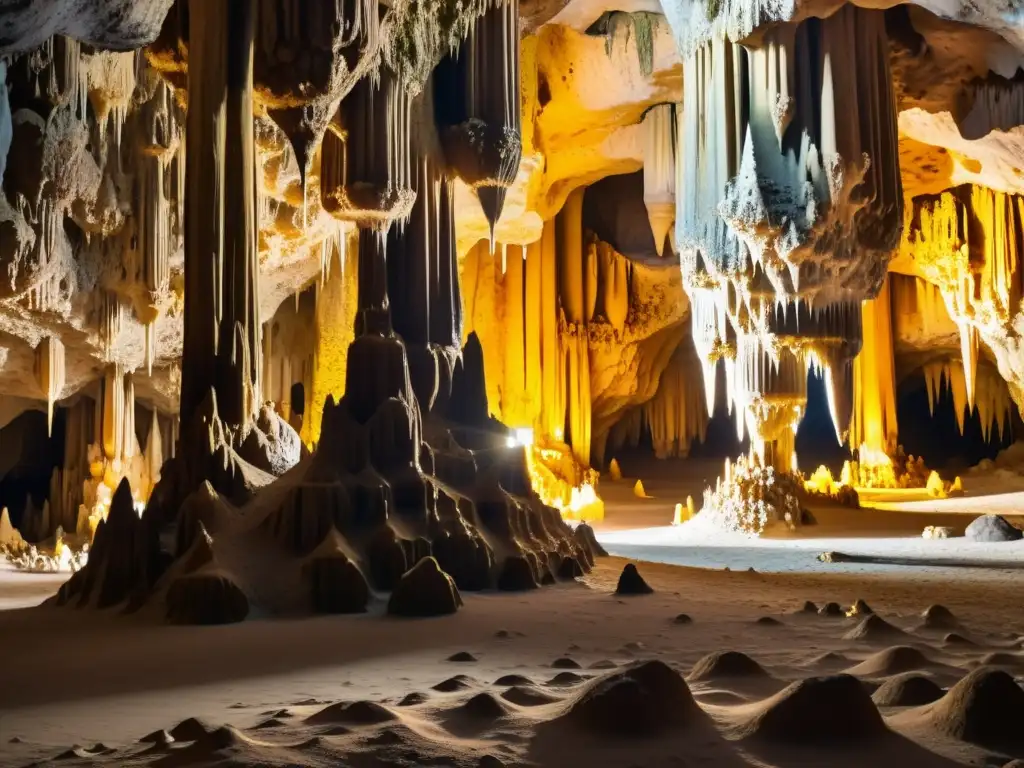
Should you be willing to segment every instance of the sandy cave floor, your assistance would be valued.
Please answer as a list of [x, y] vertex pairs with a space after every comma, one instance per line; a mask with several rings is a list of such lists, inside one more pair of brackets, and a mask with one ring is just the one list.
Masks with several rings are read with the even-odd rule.
[[[24, 607], [51, 593], [61, 577], [0, 572], [0, 645], [5, 662], [0, 679], [0, 766], [52, 765], [413, 766], [424, 765], [663, 766], [862, 766], [1004, 765], [1012, 756], [1024, 757], [1024, 731], [1018, 744], [980, 747], [950, 736], [929, 708], [880, 707], [889, 729], [856, 737], [850, 745], [812, 744], [806, 727], [782, 744], [751, 735], [751, 723], [786, 705], [770, 698], [792, 681], [850, 670], [871, 690], [900, 673], [917, 672], [947, 689], [981, 664], [994, 665], [1018, 678], [1024, 674], [1024, 609], [1022, 602], [1024, 549], [1014, 544], [954, 548], [951, 542], [923, 542], [960, 562], [958, 568], [916, 562], [823, 564], [814, 555], [828, 548], [924, 558], [920, 528], [938, 521], [921, 512], [819, 510], [820, 525], [795, 537], [700, 547], [666, 524], [680, 490], [703, 479], [668, 471], [643, 478], [652, 499], [631, 498], [631, 481], [603, 487], [610, 508], [598, 536], [612, 552], [659, 561], [639, 565], [655, 594], [617, 598], [612, 591], [626, 559], [607, 557], [578, 585], [561, 585], [526, 594], [466, 594], [466, 607], [454, 617], [409, 622], [370, 615], [289, 620], [261, 619], [215, 628], [151, 626], [136, 618]], [[706, 655], [727, 649], [750, 655], [767, 673], [719, 671], [687, 682], [701, 708], [695, 721], [654, 736], [615, 738], [573, 713], [605, 694], [616, 711], [636, 710], [635, 700], [615, 701], [617, 687], [606, 681], [637, 661], [658, 660], [684, 676]], [[801, 613], [804, 601], [850, 603], [861, 597], [890, 624], [856, 632], [861, 619]], [[145, 734], [174, 727], [195, 717], [205, 729], [166, 747], [138, 743]], [[950, 608], [957, 620], [955, 628], [923, 629], [920, 613], [935, 602]], [[842, 711], [845, 705], [825, 693], [819, 709]], [[465, 650], [473, 661], [447, 660]], [[353, 707], [328, 708], [338, 702], [364, 702]], [[675, 623], [679, 613], [689, 614], [693, 623]], [[965, 509], [981, 503], [968, 495]], [[479, 762], [489, 754], [501, 763]]]

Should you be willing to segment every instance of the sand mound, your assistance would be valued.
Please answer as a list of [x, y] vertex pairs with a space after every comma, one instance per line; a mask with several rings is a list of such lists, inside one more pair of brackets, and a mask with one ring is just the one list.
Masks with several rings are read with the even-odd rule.
[[504, 591], [525, 591], [537, 589], [540, 585], [534, 567], [526, 557], [520, 556], [514, 556], [507, 559], [497, 582], [498, 589]]
[[579, 524], [574, 531], [574, 536], [577, 542], [584, 551], [590, 550], [595, 556], [607, 557], [608, 553], [598, 542], [593, 528], [588, 524], [584, 522]]
[[913, 647], [904, 645], [891, 647], [876, 653], [860, 663], [847, 670], [848, 674], [867, 677], [883, 677], [918, 670], [933, 665], [932, 661], [919, 650]]
[[955, 645], [976, 647], [977, 645], [975, 642], [964, 636], [957, 633], [950, 633], [944, 636], [944, 643], [951, 645]]
[[408, 617], [424, 617], [454, 614], [463, 604], [460, 593], [451, 577], [441, 569], [436, 559], [431, 556], [422, 559], [402, 576], [394, 589], [388, 603], [387, 610], [389, 614]]
[[706, 656], [699, 660], [693, 667], [687, 679], [693, 681], [708, 681], [731, 678], [766, 678], [770, 677], [767, 671], [755, 660], [743, 653], [735, 651], [721, 651]]
[[149, 744], [164, 745], [169, 744], [175, 741], [174, 737], [165, 730], [158, 730], [148, 734], [139, 739], [139, 743]]
[[947, 630], [959, 628], [959, 622], [951, 611], [944, 606], [936, 604], [930, 606], [922, 612], [921, 616], [922, 620], [922, 627], [929, 629], [942, 629]]
[[577, 670], [582, 668], [580, 664], [572, 658], [566, 657], [561, 657], [552, 662], [552, 667], [556, 669], [560, 669]]
[[779, 693], [758, 705], [756, 711], [740, 728], [742, 736], [793, 744], [860, 742], [885, 735], [888, 731], [876, 706], [860, 681], [848, 674], [828, 677], [809, 678], [792, 684]]
[[987, 746], [999, 746], [1024, 743], [1024, 730], [1020, 729], [1024, 717], [1024, 692], [1007, 672], [984, 668], [971, 672], [946, 693], [941, 699], [913, 714], [912, 720], [953, 738]]
[[682, 677], [663, 662], [651, 661], [637, 663], [591, 682], [556, 719], [542, 726], [548, 728], [569, 727], [583, 731], [595, 737], [628, 737], [656, 735], [703, 719], [703, 714]]
[[479, 761], [476, 768], [506, 768], [506, 764], [496, 757], [492, 755], [484, 755]]
[[448, 657], [446, 661], [456, 663], [473, 663], [477, 661], [477, 658], [471, 653], [467, 651], [460, 651]]
[[617, 668], [618, 664], [610, 660], [605, 659], [601, 660], [598, 660], [587, 667], [592, 670], [608, 670]]
[[500, 677], [494, 681], [494, 685], [499, 687], [516, 686], [529, 686], [534, 684], [532, 680], [526, 676], [515, 674], [511, 674]]
[[441, 682], [432, 687], [435, 690], [441, 692], [455, 692], [469, 689], [477, 682], [466, 675], [456, 675]]
[[172, 580], [166, 592], [166, 618], [171, 623], [189, 625], [212, 625], [242, 622], [249, 614], [249, 600], [228, 574], [218, 569], [212, 564]]
[[420, 692], [411, 692], [405, 696], [399, 701], [398, 706], [407, 707], [420, 705], [428, 700], [428, 696]]
[[818, 655], [805, 662], [802, 666], [809, 668], [822, 667], [841, 667], [849, 664], [849, 659], [841, 653], [830, 651]]
[[842, 636], [844, 640], [881, 641], [906, 637], [906, 633], [899, 628], [887, 622], [876, 614], [869, 614], [857, 626]]
[[996, 543], [1016, 541], [1024, 537], [1024, 532], [1014, 526], [1001, 516], [993, 514], [988, 514], [977, 518], [968, 525], [965, 531], [965, 536], [972, 541]]
[[255, 730], [262, 730], [278, 728], [285, 726], [285, 722], [276, 718], [269, 718], [266, 720], [262, 721], [252, 728]]
[[205, 737], [215, 729], [197, 718], [188, 718], [174, 727], [169, 733], [173, 740], [178, 741], [185, 741], [192, 742], [200, 740]]
[[503, 703], [491, 693], [483, 692], [472, 697], [466, 702], [453, 710], [452, 713], [477, 720], [492, 721], [507, 715], [509, 711]]
[[907, 672], [893, 677], [886, 681], [871, 697], [877, 706], [900, 707], [928, 705], [944, 696], [944, 691], [931, 679], [912, 672]]
[[682, 625], [686, 624], [690, 624], [694, 621], [689, 615], [684, 613], [681, 613], [673, 618], [673, 623]]
[[844, 615], [844, 613], [840, 605], [836, 602], [827, 602], [818, 609], [818, 614], [822, 616], [836, 617], [840, 617]]
[[529, 707], [539, 706], [553, 703], [559, 700], [558, 697], [547, 694], [535, 688], [521, 685], [517, 685], [511, 687], [501, 694], [502, 698], [518, 706]]
[[774, 627], [781, 626], [782, 622], [777, 619], [773, 617], [767, 616], [763, 616], [758, 618], [755, 622], [756, 625], [767, 627]]
[[810, 614], [815, 614], [818, 612], [818, 608], [814, 602], [810, 601], [805, 601], [803, 606], [799, 612]]
[[329, 706], [308, 717], [305, 722], [313, 725], [326, 724], [355, 725], [359, 726], [374, 725], [397, 720], [397, 716], [387, 708], [377, 703], [368, 701], [357, 701], [355, 702], [341, 702]]
[[545, 685], [556, 687], [566, 687], [576, 685], [589, 679], [581, 675], [567, 671], [559, 673], [549, 680]]
[[978, 662], [979, 666], [1000, 667], [1007, 667], [1016, 668], [1021, 666], [1024, 662], [1021, 656], [1006, 652], [992, 652], [983, 656]]
[[635, 564], [629, 563], [624, 566], [620, 575], [615, 593], [618, 595], [641, 595], [650, 594], [654, 591], [646, 582], [640, 574]]

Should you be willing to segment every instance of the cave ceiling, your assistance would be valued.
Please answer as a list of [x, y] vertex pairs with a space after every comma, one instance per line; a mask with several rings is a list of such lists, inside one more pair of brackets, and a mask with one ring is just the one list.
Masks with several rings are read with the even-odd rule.
[[[4, 194], [0, 200], [0, 394], [42, 404], [36, 349], [47, 336], [62, 339], [67, 357], [59, 400], [69, 398], [98, 379], [112, 362], [136, 372], [136, 395], [171, 413], [176, 408], [180, 374], [183, 293], [181, 212], [173, 191], [181, 146], [188, 50], [166, 35], [174, 13], [172, 0], [85, 0], [0, 2], [0, 81], [0, 173]], [[572, 191], [611, 175], [637, 172], [644, 166], [643, 116], [654, 105], [683, 102], [683, 63], [694, 50], [725, 30], [731, 39], [756, 47], [780, 24], [838, 13], [841, 3], [721, 0], [714, 15], [700, 2], [643, 0], [525, 0], [521, 5], [522, 159], [493, 236], [503, 244], [535, 243]], [[860, 7], [884, 10], [899, 139], [898, 156], [904, 204], [970, 183], [1013, 195], [1024, 193], [1024, 22], [1011, 0], [964, 3], [924, 0], [909, 5], [863, 2]], [[386, 22], [358, 55], [338, 55], [330, 34], [304, 52], [283, 39], [257, 53], [255, 132], [258, 152], [260, 303], [265, 320], [294, 295], [316, 283], [324, 272], [323, 249], [352, 227], [324, 211], [317, 159], [322, 136], [345, 129], [331, 123], [337, 104], [382, 56], [398, 57], [414, 82], [425, 64], [402, 45], [420, 16], [435, 25], [433, 45], [443, 47], [434, 5], [392, 2]], [[489, 224], [470, 184], [455, 184], [457, 238], [460, 257], [489, 235]], [[141, 225], [146, 183], [134, 169], [142, 157], [164, 156], [166, 196], [159, 211], [164, 229], [154, 233]], [[159, 280], [147, 285], [138, 251], [140, 236], [166, 239]], [[79, 56], [74, 83], [53, 77], [47, 59]], [[893, 270], [935, 281], [935, 272], [907, 258], [896, 258]], [[1008, 354], [1020, 343], [1010, 322]], [[951, 336], [945, 327], [935, 343], [948, 344]]]

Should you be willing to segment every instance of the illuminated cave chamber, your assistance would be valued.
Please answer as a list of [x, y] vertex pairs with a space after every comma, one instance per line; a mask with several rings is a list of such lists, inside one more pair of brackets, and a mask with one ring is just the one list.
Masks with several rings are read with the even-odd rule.
[[542, 496], [572, 519], [599, 519], [604, 511], [595, 495], [596, 469], [603, 469], [628, 436], [617, 424], [645, 413], [667, 455], [685, 455], [691, 440], [701, 435], [706, 416], [693, 395], [702, 391], [698, 382], [690, 382], [695, 367], [674, 352], [689, 343], [685, 328], [688, 307], [680, 285], [678, 267], [668, 248], [659, 256], [645, 210], [645, 174], [641, 172], [607, 177], [589, 186], [572, 190], [555, 218], [544, 223], [541, 239], [526, 246], [497, 244], [494, 255], [483, 240], [463, 258], [462, 279], [467, 332], [475, 331], [483, 347], [490, 412], [508, 426], [530, 433], [533, 482]]
[[849, 434], [856, 374], [854, 361], [863, 346], [861, 301], [878, 296], [891, 253], [898, 244], [904, 210], [897, 152], [895, 104], [890, 80], [888, 44], [883, 13], [846, 6], [830, 17], [775, 26], [744, 47], [716, 38], [696, 48], [684, 64], [684, 99], [679, 117], [679, 189], [676, 229], [684, 283], [692, 303], [694, 343], [704, 364], [708, 406], [714, 403], [714, 364], [723, 359], [738, 435], [750, 434], [753, 451], [761, 461], [783, 471], [791, 468], [796, 428], [807, 405], [807, 369], [819, 371], [824, 378], [836, 433], [841, 441]]
[[[432, 554], [461, 589], [525, 589], [585, 571], [593, 554], [531, 488], [526, 452], [506, 445], [507, 430], [489, 419], [482, 353], [474, 335], [464, 341], [455, 244], [452, 180], [457, 176], [473, 187], [489, 220], [496, 221], [519, 160], [518, 5], [514, 2], [476, 6], [457, 19], [429, 16], [405, 23], [434, 27], [425, 49], [416, 29], [395, 21], [381, 63], [377, 4], [258, 4], [196, 0], [176, 5], [164, 27], [159, 65], [175, 77], [188, 105], [185, 148], [184, 339], [181, 373], [181, 430], [177, 457], [166, 464], [141, 519], [132, 511], [126, 484], [115, 493], [107, 521], [99, 526], [89, 561], [59, 592], [58, 604], [153, 606], [174, 622], [240, 621], [254, 607], [270, 612], [366, 610], [370, 589], [390, 591], [418, 560]], [[265, 108], [287, 135], [299, 167], [302, 207], [292, 221], [307, 225], [311, 202], [359, 233], [333, 238], [323, 251], [317, 285], [264, 327], [259, 284], [260, 215], [271, 209], [257, 194], [258, 137], [253, 118]], [[304, 84], [305, 109], [295, 113], [286, 73], [269, 64], [277, 53], [300, 44], [312, 45], [314, 57], [329, 49], [334, 68], [318, 92]], [[312, 394], [299, 428], [316, 449], [302, 461], [290, 395], [296, 382]], [[352, 343], [337, 325], [354, 315]], [[187, 50], [187, 80], [172, 53]], [[162, 550], [164, 531], [173, 531], [173, 550]], [[278, 398], [276, 407], [263, 404], [269, 390]], [[312, 351], [296, 338], [312, 335]], [[355, 282], [354, 306], [345, 286]]]

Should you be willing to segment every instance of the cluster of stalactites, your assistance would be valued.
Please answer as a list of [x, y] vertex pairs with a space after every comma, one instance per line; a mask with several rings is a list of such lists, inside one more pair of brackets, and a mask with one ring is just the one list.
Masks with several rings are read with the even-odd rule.
[[1024, 80], [1019, 76], [1010, 80], [992, 77], [972, 83], [971, 88], [973, 100], [971, 107], [959, 125], [962, 136], [969, 140], [983, 138], [993, 131], [1009, 131], [1024, 124]]
[[658, 256], [663, 254], [665, 243], [676, 217], [676, 172], [675, 149], [676, 140], [675, 109], [672, 104], [660, 104], [648, 110], [643, 120], [644, 144], [644, 200]]
[[867, 298], [877, 292], [890, 252], [899, 239], [903, 199], [898, 165], [896, 124], [883, 13], [847, 6], [831, 16], [773, 28], [755, 45], [744, 47], [716, 37], [694, 51], [684, 64], [684, 98], [677, 155], [680, 167], [678, 186], [688, 191], [678, 201], [677, 240], [679, 249], [700, 252], [683, 259], [684, 283], [691, 284], [704, 266], [715, 276], [751, 272], [757, 262], [778, 294], [824, 302]]
[[386, 231], [394, 221], [407, 218], [411, 211], [415, 197], [412, 187], [413, 163], [411, 145], [411, 98], [399, 77], [387, 67], [382, 67], [378, 75], [361, 79], [340, 105], [334, 129], [326, 132], [321, 149], [321, 198], [325, 210], [338, 219]]
[[975, 372], [975, 384], [974, 403], [969, 402], [967, 392], [967, 379], [962, 361], [944, 359], [927, 362], [922, 369], [926, 386], [930, 412], [934, 415], [935, 408], [944, 392], [950, 396], [960, 434], [964, 432], [966, 418], [976, 411], [982, 431], [983, 438], [988, 441], [995, 437], [998, 442], [1009, 432], [1013, 411], [1013, 403], [1006, 384], [994, 369], [987, 365], [979, 366]]
[[499, 257], [490, 256], [487, 242], [478, 243], [464, 261], [466, 333], [475, 331], [483, 344], [492, 412], [511, 428], [532, 428], [539, 440], [567, 443], [583, 467], [591, 461], [592, 407], [590, 345], [592, 332], [598, 327], [621, 339], [626, 331], [630, 307], [630, 261], [607, 244], [589, 236], [584, 243], [582, 224], [582, 189], [572, 193], [556, 219], [545, 222], [540, 240], [526, 247], [498, 244]]
[[639, 446], [645, 425], [650, 435], [656, 458], [687, 457], [694, 441], [704, 442], [709, 418], [704, 402], [704, 393], [700, 380], [700, 370], [689, 342], [684, 339], [677, 348], [661, 377], [654, 397], [642, 406], [630, 410], [611, 430], [608, 440], [608, 449], [614, 452], [625, 446]]
[[703, 369], [706, 405], [709, 416], [714, 411], [716, 395], [716, 366], [721, 359], [725, 368], [726, 402], [735, 419], [739, 440], [749, 431], [753, 449], [763, 460], [783, 469], [790, 469], [795, 432], [806, 406], [808, 372], [813, 370], [824, 379], [830, 412], [840, 443], [849, 429], [853, 396], [852, 361], [861, 348], [861, 305], [853, 301], [814, 307], [804, 301], [776, 303], [773, 295], [751, 293], [744, 283], [725, 281], [723, 285], [708, 285], [690, 290], [693, 342]]
[[[1007, 322], [1019, 312], [1024, 290], [1024, 228], [1024, 197], [996, 192], [985, 187], [970, 186], [943, 193], [937, 197], [915, 199], [915, 209], [907, 212], [901, 253], [924, 278], [938, 286], [949, 314], [959, 329], [968, 408], [974, 408], [980, 333], [992, 345], [999, 346]], [[1011, 367], [1014, 361], [1005, 360]]]

